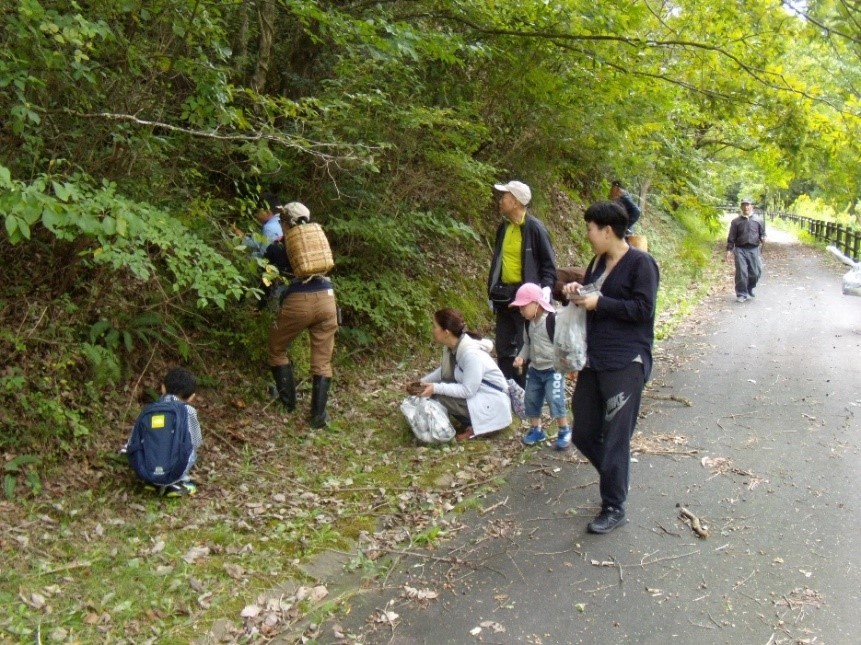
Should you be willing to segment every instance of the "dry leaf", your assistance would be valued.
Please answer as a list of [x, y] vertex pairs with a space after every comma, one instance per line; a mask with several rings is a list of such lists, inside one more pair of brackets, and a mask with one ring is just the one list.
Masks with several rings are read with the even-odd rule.
[[484, 621], [480, 623], [480, 627], [491, 629], [495, 633], [503, 633], [507, 630], [500, 624], [496, 622], [487, 620], [489, 621]]
[[438, 593], [429, 589], [420, 590], [406, 585], [404, 587], [405, 596], [410, 599], [417, 600], [426, 600], [438, 598]]
[[398, 614], [392, 611], [379, 611], [375, 616], [374, 621], [380, 623], [385, 623], [392, 624], [399, 618]]
[[208, 556], [210, 553], [210, 549], [207, 547], [192, 547], [186, 554], [182, 556], [182, 559], [189, 564], [193, 564], [198, 558]]
[[244, 576], [244, 570], [241, 566], [231, 563], [224, 563], [223, 567], [226, 573], [232, 578], [236, 580], [241, 580]]
[[256, 605], [248, 605], [241, 611], [241, 617], [246, 618], [254, 618], [258, 616], [261, 612], [261, 608]]

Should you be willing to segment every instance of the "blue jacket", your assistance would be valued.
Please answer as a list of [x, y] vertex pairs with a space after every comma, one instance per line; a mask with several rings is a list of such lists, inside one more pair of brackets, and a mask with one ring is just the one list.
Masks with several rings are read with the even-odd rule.
[[628, 230], [632, 229], [635, 223], [637, 222], [641, 215], [641, 209], [638, 207], [627, 193], [623, 193], [618, 200], [626, 211], [628, 218]]

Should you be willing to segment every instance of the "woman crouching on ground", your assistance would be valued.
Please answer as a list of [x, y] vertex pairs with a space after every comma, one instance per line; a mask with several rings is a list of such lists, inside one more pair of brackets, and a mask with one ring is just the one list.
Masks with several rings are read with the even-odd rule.
[[460, 441], [501, 430], [511, 425], [512, 417], [507, 382], [498, 366], [489, 353], [488, 341], [482, 342], [479, 336], [467, 331], [463, 315], [456, 309], [447, 308], [436, 311], [433, 320], [433, 339], [444, 347], [440, 367], [422, 378], [419, 396], [432, 397], [440, 402], [448, 412], [464, 429], [455, 436]]

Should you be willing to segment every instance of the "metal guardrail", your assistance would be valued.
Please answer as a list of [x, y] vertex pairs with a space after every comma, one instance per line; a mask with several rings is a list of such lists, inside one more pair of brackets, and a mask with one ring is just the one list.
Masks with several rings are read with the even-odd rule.
[[772, 211], [766, 214], [769, 219], [776, 217], [793, 222], [803, 227], [817, 239], [834, 244], [839, 249], [847, 256], [858, 262], [861, 257], [861, 232], [833, 222], [828, 222], [807, 217], [804, 217], [789, 213]]

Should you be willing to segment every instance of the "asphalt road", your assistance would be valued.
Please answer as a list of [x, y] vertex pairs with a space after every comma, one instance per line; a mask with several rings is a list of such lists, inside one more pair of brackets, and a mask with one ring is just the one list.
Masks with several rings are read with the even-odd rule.
[[[354, 596], [349, 614], [338, 619], [339, 632], [352, 635], [339, 641], [331, 624], [325, 628], [319, 642], [411, 643], [754, 643], [824, 643], [830, 645], [861, 643], [861, 336], [861, 298], [842, 296], [839, 281], [846, 269], [826, 253], [802, 247], [772, 229], [765, 254], [766, 274], [754, 300], [736, 304], [729, 271], [725, 289], [709, 297], [672, 338], [660, 344], [636, 439], [627, 525], [606, 536], [587, 535], [584, 527], [598, 509], [596, 473], [573, 452], [562, 457], [545, 447], [536, 449], [530, 462], [511, 472], [504, 487], [482, 501], [484, 511], [464, 516], [465, 529], [435, 549], [404, 560], [382, 588]], [[709, 536], [701, 539], [679, 518], [679, 504], [707, 525]], [[440, 594], [433, 600], [406, 600], [404, 586]], [[378, 622], [384, 610], [399, 615], [391, 622]]]

